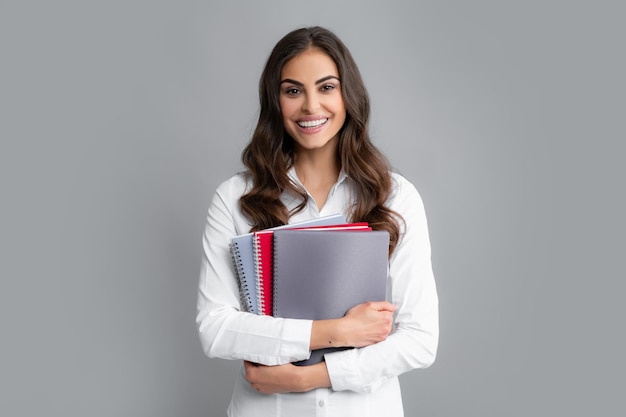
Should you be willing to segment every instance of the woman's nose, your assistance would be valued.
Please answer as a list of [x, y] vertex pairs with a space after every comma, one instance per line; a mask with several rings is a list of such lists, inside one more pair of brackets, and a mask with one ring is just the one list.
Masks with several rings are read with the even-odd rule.
[[313, 114], [314, 113], [318, 110], [320, 106], [320, 102], [319, 97], [315, 94], [306, 94], [304, 100], [302, 109], [306, 112]]

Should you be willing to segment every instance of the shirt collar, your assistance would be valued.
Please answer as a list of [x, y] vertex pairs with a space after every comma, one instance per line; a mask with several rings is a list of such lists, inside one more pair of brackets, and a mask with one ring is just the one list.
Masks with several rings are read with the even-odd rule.
[[[303, 184], [300, 181], [296, 173], [295, 168], [292, 164], [288, 171], [288, 175], [289, 177], [295, 184], [304, 188]], [[340, 171], [338, 178], [334, 186], [336, 186], [344, 182], [348, 177], [346, 173], [342, 168]]]

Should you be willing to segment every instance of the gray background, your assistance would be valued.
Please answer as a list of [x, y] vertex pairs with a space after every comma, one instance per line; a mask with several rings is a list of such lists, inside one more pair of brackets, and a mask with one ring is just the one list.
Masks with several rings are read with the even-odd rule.
[[617, 1], [459, 1], [455, 2], [271, 1], [214, 2], [200, 1], [1, 1], [0, 6], [0, 245], [0, 415], [7, 416], [224, 416], [238, 364], [203, 357], [193, 324], [202, 232], [209, 199], [217, 184], [240, 169], [239, 154], [251, 134], [257, 112], [256, 84], [269, 50], [284, 33], [299, 26], [319, 24], [334, 30], [352, 50], [365, 78], [373, 104], [372, 130], [377, 144], [387, 153], [395, 168], [417, 185], [426, 204], [432, 237], [434, 266], [441, 300], [441, 339], [437, 362], [429, 369], [402, 376], [406, 416], [606, 416], [623, 414], [624, 406], [624, 222], [625, 56], [624, 5]]

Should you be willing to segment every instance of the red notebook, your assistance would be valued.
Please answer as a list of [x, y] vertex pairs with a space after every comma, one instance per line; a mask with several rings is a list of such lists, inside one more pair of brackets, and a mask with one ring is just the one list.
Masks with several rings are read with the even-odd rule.
[[[273, 236], [273, 230], [263, 230], [254, 232], [253, 241], [257, 290], [259, 310], [260, 314], [265, 315], [273, 315]], [[316, 230], [335, 230], [372, 231], [367, 222], [358, 222], [338, 225], [326, 226], [314, 226], [302, 228], [294, 228], [294, 230], [305, 230], [314, 232]]]

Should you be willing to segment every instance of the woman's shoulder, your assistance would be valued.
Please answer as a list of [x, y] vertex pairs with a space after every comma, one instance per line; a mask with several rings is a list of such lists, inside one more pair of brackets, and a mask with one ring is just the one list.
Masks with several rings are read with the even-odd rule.
[[238, 198], [246, 192], [251, 184], [251, 179], [248, 173], [244, 172], [240, 172], [233, 175], [229, 178], [225, 180], [218, 186], [216, 190], [216, 194], [224, 196], [230, 195], [235, 196]]
[[391, 172], [392, 184], [392, 191], [389, 200], [390, 209], [398, 211], [400, 207], [404, 208], [407, 206], [419, 207], [423, 209], [423, 203], [420, 195], [417, 189], [412, 182], [411, 182], [401, 174], [396, 172]]
[[397, 194], [399, 193], [404, 194], [408, 193], [411, 194], [415, 194], [419, 195], [419, 194], [414, 184], [401, 174], [396, 172], [392, 172], [390, 173], [392, 181], [393, 194]]
[[239, 200], [250, 188], [251, 182], [249, 175], [244, 172], [240, 172], [221, 182], [215, 190], [213, 196], [213, 204], [222, 205], [233, 209], [238, 206]]

